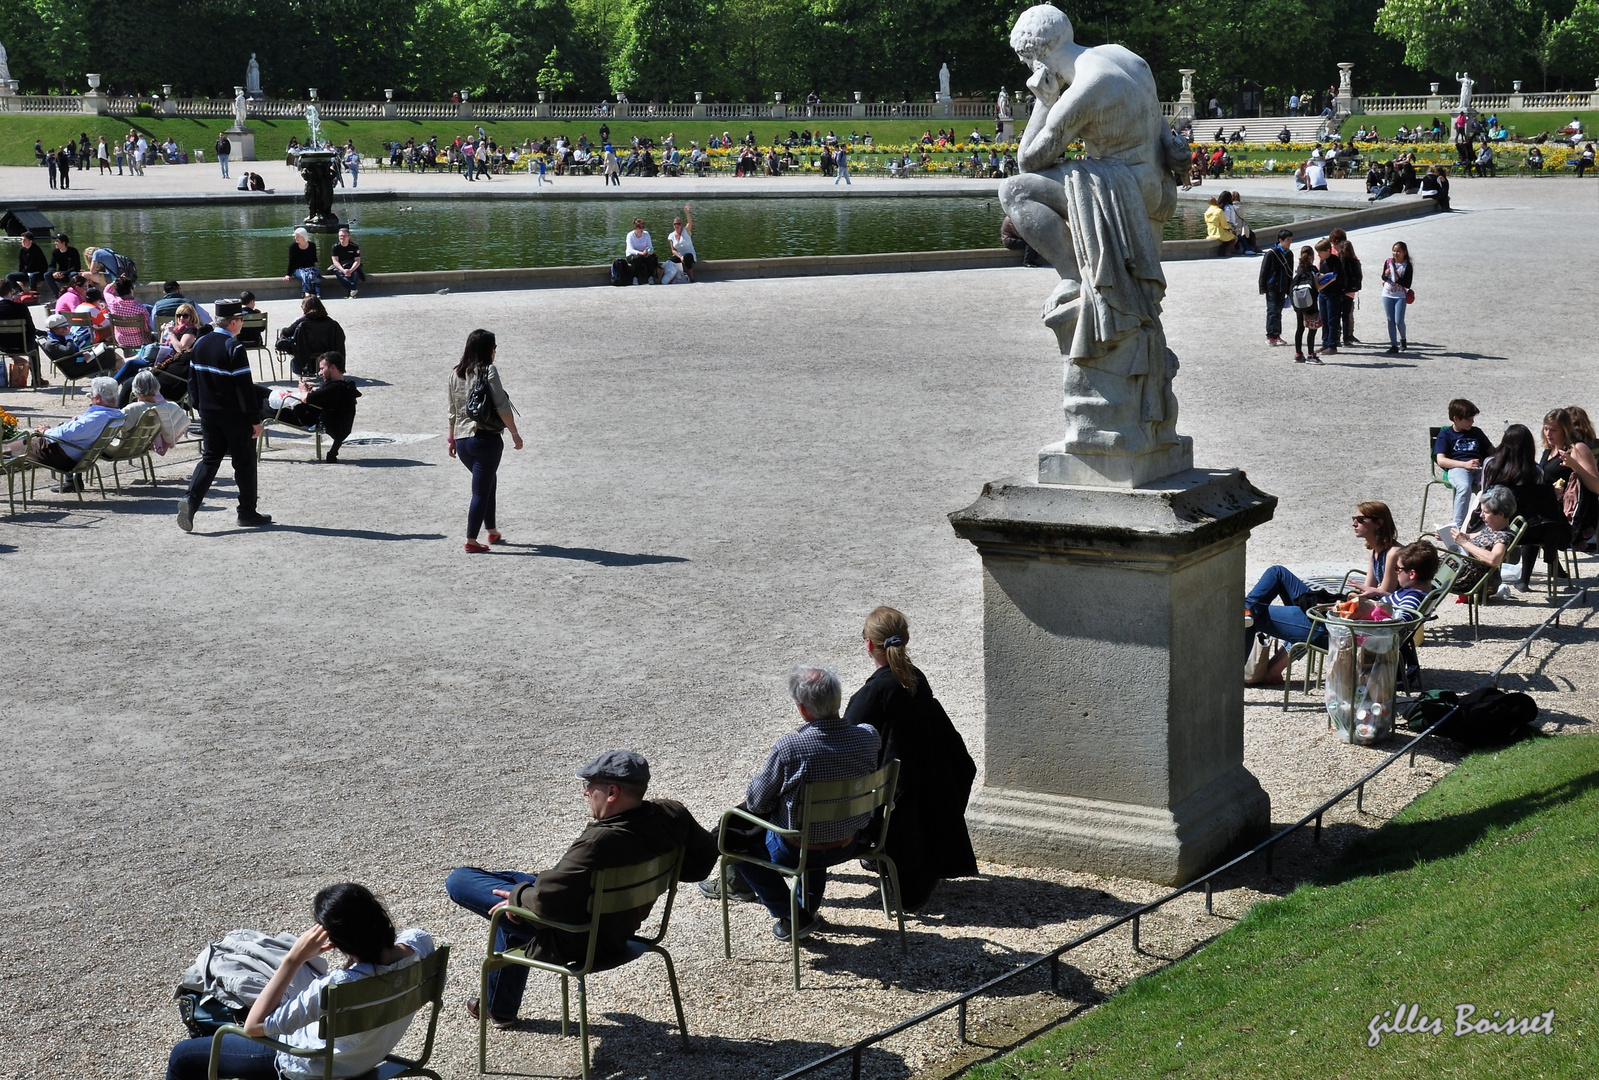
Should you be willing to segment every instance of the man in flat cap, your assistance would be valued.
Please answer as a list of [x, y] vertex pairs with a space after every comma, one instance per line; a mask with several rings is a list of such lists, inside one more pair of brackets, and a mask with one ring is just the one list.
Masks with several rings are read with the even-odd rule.
[[[690, 881], [705, 880], [718, 859], [717, 837], [701, 827], [681, 802], [644, 799], [650, 777], [649, 763], [639, 754], [626, 750], [610, 750], [591, 761], [578, 772], [592, 820], [554, 868], [535, 874], [464, 867], [452, 871], [444, 885], [452, 901], [487, 918], [508, 904], [563, 923], [587, 922], [595, 871], [643, 862], [682, 847], [685, 851], [679, 878]], [[535, 959], [565, 964], [582, 962], [587, 950], [587, 936], [502, 920], [494, 946], [499, 950], [526, 945]], [[515, 1024], [529, 969], [514, 965], [489, 974], [489, 1021], [505, 1029]], [[649, 916], [649, 907], [601, 917], [596, 963], [625, 958], [627, 941]], [[467, 1000], [467, 1012], [476, 1019], [480, 1002], [475, 996]]]
[[224, 455], [231, 457], [238, 494], [237, 524], [246, 528], [270, 525], [271, 517], [258, 512], [256, 441], [262, 433], [261, 414], [246, 350], [236, 338], [243, 324], [243, 307], [238, 299], [217, 299], [215, 306], [215, 319], [212, 332], [201, 336], [193, 347], [190, 365], [189, 397], [201, 419], [201, 452], [186, 495], [180, 499], [177, 523], [184, 532], [192, 532], [193, 518], [215, 478]]

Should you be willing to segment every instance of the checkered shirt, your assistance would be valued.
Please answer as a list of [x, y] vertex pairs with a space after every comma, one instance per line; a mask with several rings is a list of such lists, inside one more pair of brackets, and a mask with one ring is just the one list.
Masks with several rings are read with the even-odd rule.
[[[750, 811], [784, 828], [798, 828], [803, 802], [803, 786], [809, 782], [839, 780], [870, 774], [876, 770], [880, 741], [875, 729], [867, 725], [854, 725], [837, 716], [811, 721], [776, 742], [762, 770], [750, 781], [745, 800]], [[816, 824], [809, 835], [811, 843], [830, 843], [852, 836], [870, 821], [870, 814], [855, 818]]]

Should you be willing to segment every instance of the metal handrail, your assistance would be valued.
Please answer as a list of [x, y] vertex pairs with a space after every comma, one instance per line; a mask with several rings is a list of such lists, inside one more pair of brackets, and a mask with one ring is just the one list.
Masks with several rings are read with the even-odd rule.
[[[1139, 918], [1197, 889], [1204, 889], [1207, 914], [1212, 914], [1213, 880], [1252, 857], [1265, 853], [1269, 873], [1273, 845], [1314, 821], [1316, 834], [1319, 839], [1322, 815], [1354, 792], [1358, 810], [1362, 808], [1364, 785], [1408, 752], [1414, 767], [1417, 744], [1455, 716], [1461, 706], [1456, 705], [1437, 721], [1356, 780], [1297, 821], [1227, 863], [1169, 893], [1105, 923], [1012, 970], [995, 977], [936, 1006], [781, 1075], [777, 1080], [792, 1080], [848, 1058], [852, 1061], [852, 1080], [860, 1080], [863, 1052], [869, 1047], [953, 1009], [957, 1011], [957, 1038], [965, 1043], [967, 1002], [995, 988], [1049, 963], [1052, 989], [1059, 989], [1059, 960], [1064, 954], [1131, 922], [1133, 945], [1139, 951]], [[1494, 685], [1510, 663], [1570, 607], [1588, 596], [1589, 588], [1584, 586], [1525, 637], [1478, 689]]]

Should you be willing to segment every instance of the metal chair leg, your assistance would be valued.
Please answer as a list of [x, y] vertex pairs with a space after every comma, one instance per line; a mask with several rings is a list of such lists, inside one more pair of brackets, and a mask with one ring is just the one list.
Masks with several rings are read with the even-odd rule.
[[686, 1026], [686, 1020], [681, 1001], [678, 983], [675, 974], [675, 967], [671, 956], [665, 949], [658, 946], [651, 946], [650, 951], [659, 953], [664, 960], [668, 976], [669, 985], [680, 1031], [681, 1040], [685, 1050], [692, 1050]]
[[490, 966], [487, 961], [483, 964], [480, 974], [480, 991], [478, 1012], [479, 1040], [479, 1073], [486, 1073], [486, 1039], [489, 996], [488, 987], [488, 976], [490, 972]]
[[582, 976], [578, 976], [579, 1024], [582, 1047], [582, 1080], [590, 1080], [591, 1067], [586, 1005], [586, 981]]
[[562, 1009], [562, 1022], [561, 1031], [562, 1037], [568, 1037], [570, 1033], [569, 1012], [569, 980], [568, 976], [561, 976]]

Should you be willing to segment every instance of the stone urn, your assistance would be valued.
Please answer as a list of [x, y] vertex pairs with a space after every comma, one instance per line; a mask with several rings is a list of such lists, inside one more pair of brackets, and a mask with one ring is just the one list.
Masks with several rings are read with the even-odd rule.
[[91, 91], [97, 91], [101, 82], [101, 74], [97, 73], [90, 73], [85, 76]]

